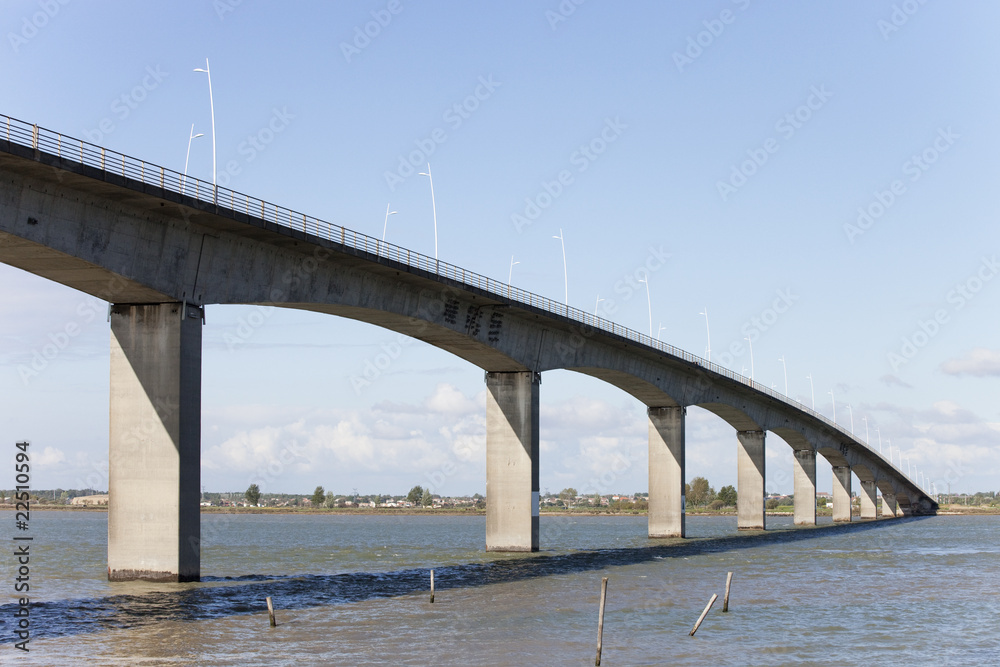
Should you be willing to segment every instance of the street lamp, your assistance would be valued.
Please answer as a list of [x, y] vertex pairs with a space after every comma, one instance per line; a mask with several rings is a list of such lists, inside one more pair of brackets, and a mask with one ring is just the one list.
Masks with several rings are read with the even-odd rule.
[[812, 410], [816, 410], [815, 409], [814, 388], [813, 381], [811, 374], [806, 376], [810, 382], [811, 398], [811, 402]]
[[[881, 454], [883, 453], [881, 440], [880, 431], [880, 427], [876, 427], [878, 438], [880, 455]], [[891, 464], [891, 460], [890, 458], [890, 462]]]
[[848, 407], [850, 415], [851, 433], [854, 434], [854, 433], [853, 410], [851, 404], [848, 404]]
[[385, 217], [383, 232], [382, 239], [383, 244], [385, 241], [387, 226], [387, 221], [389, 216], [397, 213], [397, 211], [390, 211], [390, 205], [388, 202]]
[[511, 258], [509, 272], [507, 287], [508, 287], [508, 299], [509, 297], [510, 289], [511, 285], [512, 273], [513, 266], [521, 262], [514, 261], [514, 257], [512, 254]]
[[429, 162], [427, 165], [427, 172], [420, 172], [419, 175], [425, 175], [429, 177], [432, 200], [432, 207], [434, 227], [435, 259], [436, 261], [438, 258], [438, 239], [436, 219], [436, 207], [431, 169]]
[[750, 378], [753, 383], [754, 377], [754, 364], [752, 344], [752, 338], [748, 336], [744, 338], [747, 340], [749, 344], [750, 357], [751, 365], [751, 373]]
[[214, 101], [209, 64], [207, 57], [205, 69], [197, 68], [194, 69], [195, 72], [203, 72], [207, 74], [210, 94], [210, 105], [212, 124], [212, 141], [213, 163], [213, 187], [217, 182], [216, 141], [215, 119], [214, 112]]
[[864, 416], [863, 419], [866, 429], [866, 445], [870, 445], [869, 439], [869, 435], [868, 424], [867, 416]]
[[[892, 458], [892, 454], [891, 439], [887, 437], [887, 444], [889, 460], [889, 461], [891, 465], [893, 460]], [[900, 458], [900, 466], [902, 462]]]
[[202, 137], [204, 133], [193, 134], [194, 124], [192, 123], [188, 142], [183, 177], [181, 183], [181, 194], [183, 194], [186, 177], [188, 169], [190, 152], [191, 144], [194, 138]]
[[783, 371], [785, 390], [785, 394], [787, 398], [788, 395], [787, 371], [786, 361], [783, 356], [778, 359], [783, 364]]
[[649, 335], [652, 339], [652, 328], [651, 307], [651, 303], [650, 290], [648, 280], [648, 272], [643, 277], [638, 279], [638, 281], [646, 285], [647, 297], [647, 301], [649, 317]]
[[604, 299], [600, 299], [599, 293], [596, 300], [594, 314], [596, 318], [598, 315], [598, 309], [599, 305]]
[[836, 409], [834, 393], [832, 389], [828, 392], [831, 396], [833, 407], [833, 420], [836, 425]]
[[702, 313], [698, 313], [704, 315], [706, 320], [707, 342], [707, 346], [706, 357], [709, 362], [711, 361], [711, 352], [710, 331], [708, 314], [707, 305]]
[[660, 339], [660, 334], [662, 330], [666, 328], [662, 323], [659, 323], [659, 329], [658, 327], [657, 337], [656, 337], [659, 342]]
[[564, 301], [565, 305], [568, 306], [568, 277], [565, 248], [563, 230], [560, 228], [558, 236], [551, 237], [560, 240], [561, 244], [564, 263], [564, 290], [565, 288]]

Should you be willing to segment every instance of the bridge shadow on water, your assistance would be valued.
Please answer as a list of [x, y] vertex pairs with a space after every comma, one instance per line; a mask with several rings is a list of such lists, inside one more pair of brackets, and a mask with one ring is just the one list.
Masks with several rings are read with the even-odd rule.
[[[32, 603], [30, 610], [32, 638], [48, 638], [139, 627], [167, 621], [197, 621], [266, 612], [265, 597], [271, 596], [282, 610], [342, 604], [428, 592], [430, 586], [427, 567], [385, 572], [353, 572], [323, 575], [249, 575], [238, 577], [203, 577], [200, 584], [177, 584], [178, 590]], [[644, 547], [591, 550], [550, 555], [543, 552], [485, 562], [435, 568], [437, 590], [476, 587], [639, 564], [656, 559], [681, 558], [800, 542], [811, 539], [883, 529], [926, 518], [918, 516], [887, 521], [869, 521], [743, 533], [722, 537], [654, 541]], [[8, 644], [15, 640], [17, 604], [0, 605], [0, 634]]]

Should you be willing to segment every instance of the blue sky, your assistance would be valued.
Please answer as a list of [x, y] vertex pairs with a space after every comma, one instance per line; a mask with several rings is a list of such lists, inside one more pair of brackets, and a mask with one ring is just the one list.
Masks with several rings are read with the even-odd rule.
[[[212, 180], [211, 123], [206, 76], [191, 70], [212, 63], [220, 184], [379, 237], [390, 205], [387, 240], [433, 255], [434, 232], [428, 179], [415, 173], [432, 163], [441, 259], [505, 281], [530, 291], [558, 300], [565, 291], [559, 232], [565, 236], [569, 302], [698, 354], [707, 354], [706, 307], [713, 360], [750, 374], [764, 382], [784, 392], [784, 357], [789, 394], [809, 406], [811, 375], [817, 409], [864, 436], [893, 448], [943, 490], [996, 490], [1000, 464], [1000, 410], [994, 397], [1000, 377], [997, 184], [1000, 131], [997, 127], [1000, 7], [988, 2], [763, 3], [751, 0], [680, 3], [573, 1], [482, 3], [377, 2], [272, 4], [255, 2], [85, 3], [6, 1], [0, 9], [0, 112], [180, 171], [192, 126], [206, 135], [192, 141], [189, 174]], [[448, 354], [373, 326], [324, 316], [254, 307], [208, 305], [203, 358], [203, 484], [210, 490], [243, 490], [253, 480], [268, 490], [402, 493], [419, 483], [449, 495], [485, 490], [485, 397], [482, 371]], [[0, 432], [4, 441], [31, 439], [36, 452], [35, 487], [106, 487], [109, 335], [105, 302], [0, 265]], [[592, 487], [608, 493], [646, 490], [646, 422], [643, 405], [616, 389], [570, 372], [548, 372], [541, 387], [541, 488]], [[736, 482], [736, 435], [720, 419], [693, 407], [688, 412], [687, 477], [706, 476], [715, 488]], [[767, 489], [791, 492], [791, 450], [774, 434], [768, 436]], [[23, 370], [69, 324], [81, 330], [34, 374]], [[829, 466], [820, 462], [817, 487], [830, 490]], [[649, 263], [649, 295], [636, 280]]]

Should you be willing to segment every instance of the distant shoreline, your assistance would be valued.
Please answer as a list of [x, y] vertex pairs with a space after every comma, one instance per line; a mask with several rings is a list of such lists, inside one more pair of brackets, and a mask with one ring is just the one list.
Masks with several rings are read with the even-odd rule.
[[[406, 516], [486, 516], [486, 510], [454, 508], [325, 508], [321, 509], [303, 508], [254, 508], [200, 507], [201, 514], [262, 514], [285, 515], [321, 515]], [[634, 510], [581, 509], [575, 510], [541, 511], [541, 516], [646, 516], [647, 510]], [[951, 505], [942, 507], [936, 514], [941, 516], [1000, 515], [1000, 508], [971, 507]], [[32, 503], [31, 510], [38, 511], [107, 512], [107, 506], [56, 505]], [[686, 512], [686, 516], [736, 516], [735, 509], [714, 511], [690, 510]], [[793, 512], [766, 511], [766, 516], [792, 516]], [[0, 504], [0, 510], [15, 510], [14, 504]], [[819, 510], [816, 516], [831, 516], [830, 510]]]

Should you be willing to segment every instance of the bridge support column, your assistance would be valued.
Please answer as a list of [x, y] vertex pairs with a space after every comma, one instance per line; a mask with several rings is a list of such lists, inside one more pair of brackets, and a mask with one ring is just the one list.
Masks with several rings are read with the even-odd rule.
[[860, 519], [877, 519], [877, 508], [876, 504], [877, 496], [877, 490], [875, 481], [860, 481], [861, 488], [860, 499]]
[[765, 530], [765, 506], [764, 502], [765, 486], [765, 433], [761, 431], [742, 431], [737, 433], [739, 442], [737, 459], [738, 469], [737, 509], [739, 530]]
[[649, 459], [648, 463], [649, 487], [648, 532], [650, 538], [685, 537], [685, 408], [681, 407], [648, 407]]
[[200, 441], [202, 308], [176, 303], [137, 305], [114, 305], [111, 311], [108, 555], [108, 580], [197, 581], [200, 577]]
[[816, 525], [816, 450], [794, 450], [794, 525]]
[[832, 510], [834, 522], [850, 522], [852, 514], [851, 509], [851, 470], [849, 466], [833, 466], [833, 488], [832, 493], [833, 499], [833, 508]]
[[486, 546], [488, 551], [521, 552], [539, 550], [539, 393], [540, 375], [533, 372], [488, 372], [486, 376], [487, 390], [487, 494]]
[[882, 518], [895, 518], [897, 515], [897, 506], [895, 494], [885, 494], [883, 491], [882, 498]]

